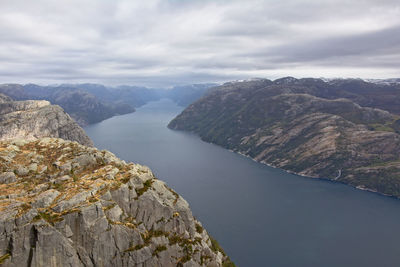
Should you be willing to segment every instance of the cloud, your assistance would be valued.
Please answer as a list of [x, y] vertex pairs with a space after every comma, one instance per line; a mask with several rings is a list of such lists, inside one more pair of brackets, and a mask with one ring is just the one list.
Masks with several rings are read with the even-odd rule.
[[161, 87], [184, 83], [215, 82], [254, 77], [307, 76], [380, 78], [394, 76], [399, 77], [400, 61], [400, 2], [391, 0], [361, 0], [357, 1], [331, 0], [320, 1], [314, 0], [250, 0], [246, 1], [230, 0], [148, 0], [144, 1], [120, 0], [111, 1], [103, 0], [38, 0], [34, 1], [12, 0], [1, 0], [0, 6], [0, 82], [32, 82], [45, 83], [80, 82], [96, 82], [113, 85], [130, 84]]

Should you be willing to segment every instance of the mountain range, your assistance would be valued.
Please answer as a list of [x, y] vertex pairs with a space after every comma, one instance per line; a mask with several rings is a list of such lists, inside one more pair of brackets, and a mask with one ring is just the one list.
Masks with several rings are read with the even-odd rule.
[[164, 98], [170, 98], [179, 105], [186, 106], [201, 97], [209, 87], [217, 84], [202, 84], [182, 86], [177, 86], [170, 89], [152, 89], [144, 87], [130, 86], [107, 87], [99, 84], [65, 84], [53, 86], [41, 86], [33, 84], [19, 85], [21, 84], [4, 84], [0, 86], [0, 92], [10, 97], [15, 100], [47, 100], [53, 104], [61, 106], [79, 125], [83, 126], [99, 122], [116, 115], [120, 115], [134, 112], [136, 108], [141, 106], [151, 101], [155, 101]]
[[32, 140], [49, 136], [53, 137], [62, 138], [66, 140], [75, 141], [86, 146], [93, 146], [93, 143], [80, 126], [60, 107], [55, 105], [50, 105], [49, 101], [41, 100], [12, 101], [12, 99], [4, 95], [0, 94], [0, 140], [8, 140], [17, 139]]
[[382, 84], [372, 83], [357, 79], [341, 79], [326, 81], [319, 79], [298, 79], [287, 77], [272, 81], [265, 79], [229, 83], [210, 89], [209, 93], [188, 107], [169, 124], [169, 128], [193, 132], [197, 134], [205, 141], [217, 144], [250, 157], [260, 162], [305, 176], [333, 180], [349, 184], [356, 187], [400, 197], [400, 84]]
[[0, 266], [15, 266], [80, 266], [84, 267], [105, 266], [217, 266], [234, 266], [215, 240], [210, 237], [199, 221], [194, 218], [187, 202], [177, 193], [162, 181], [156, 178], [148, 167], [122, 161], [110, 152], [92, 147], [93, 143], [81, 128], [58, 106], [50, 105], [49, 101], [39, 100], [15, 101], [0, 93]]

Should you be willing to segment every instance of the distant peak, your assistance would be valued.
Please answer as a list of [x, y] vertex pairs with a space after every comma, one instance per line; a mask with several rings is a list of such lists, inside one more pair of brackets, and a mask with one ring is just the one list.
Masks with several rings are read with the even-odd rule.
[[288, 84], [293, 83], [299, 80], [296, 79], [296, 78], [288, 76], [289, 77], [285, 77], [277, 79], [273, 81], [275, 85], [276, 84]]

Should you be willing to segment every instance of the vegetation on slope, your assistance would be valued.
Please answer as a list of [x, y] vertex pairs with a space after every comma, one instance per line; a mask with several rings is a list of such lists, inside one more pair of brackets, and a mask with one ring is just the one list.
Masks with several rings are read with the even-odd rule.
[[[399, 116], [390, 112], [397, 111], [392, 102], [388, 104], [388, 110], [376, 109], [377, 104], [385, 106], [390, 98], [395, 104], [400, 98], [400, 89], [367, 83], [356, 80], [324, 82], [318, 79], [305, 79], [283, 78], [272, 82], [268, 80], [260, 80], [227, 84], [213, 89], [211, 93], [188, 107], [169, 124], [169, 128], [189, 131], [199, 134], [202, 139], [250, 156], [258, 161], [306, 176], [332, 179], [363, 188], [391, 195], [400, 196], [400, 153]], [[379, 99], [370, 106], [360, 104], [366, 99], [375, 99], [375, 95]], [[382, 95], [378, 94], [383, 87]], [[387, 97], [382, 97], [388, 91]]]
[[229, 259], [208, 235], [201, 225], [192, 215], [187, 202], [164, 183], [156, 178], [148, 167], [122, 161], [109, 152], [99, 150], [61, 139], [45, 138], [36, 141], [18, 140], [0, 142], [0, 263], [4, 266], [51, 266], [182, 266], [187, 262], [186, 266], [232, 266]]

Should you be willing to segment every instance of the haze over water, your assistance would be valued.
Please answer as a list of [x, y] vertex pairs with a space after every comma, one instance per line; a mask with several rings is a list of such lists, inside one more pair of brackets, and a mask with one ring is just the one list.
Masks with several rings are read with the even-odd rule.
[[205, 143], [192, 134], [169, 130], [166, 124], [184, 109], [169, 100], [162, 100], [147, 104], [131, 114], [114, 117], [100, 123], [86, 127], [86, 131], [98, 148], [110, 150], [122, 159], [149, 166], [158, 178], [163, 180], [188, 201], [194, 214], [203, 224], [210, 234], [216, 238], [234, 262], [239, 266], [400, 266], [400, 200], [358, 190], [342, 184], [296, 176], [261, 164], [212, 144]]

